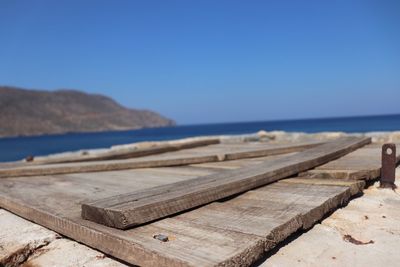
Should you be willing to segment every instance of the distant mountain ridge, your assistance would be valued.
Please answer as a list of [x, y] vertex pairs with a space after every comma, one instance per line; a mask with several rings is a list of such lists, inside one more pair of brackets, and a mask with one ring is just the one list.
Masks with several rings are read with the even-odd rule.
[[125, 108], [110, 98], [102, 95], [94, 94], [89, 94], [74, 90], [41, 91], [33, 90], [29, 90], [5, 86], [0, 86], [0, 136], [24, 136], [48, 134], [58, 134], [70, 132], [93, 132], [115, 130], [124, 130], [151, 127], [170, 126], [175, 125], [174, 121], [152, 111]]

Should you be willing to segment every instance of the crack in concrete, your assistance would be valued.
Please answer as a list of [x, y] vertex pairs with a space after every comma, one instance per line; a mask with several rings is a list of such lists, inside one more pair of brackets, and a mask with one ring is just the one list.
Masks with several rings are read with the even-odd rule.
[[44, 247], [48, 246], [53, 240], [43, 240], [43, 243], [37, 246], [33, 244], [28, 244], [22, 248], [17, 250], [7, 257], [3, 259], [0, 263], [0, 267], [15, 267], [23, 265], [25, 267], [32, 267], [32, 265], [26, 264], [24, 264], [28, 259], [36, 253], [40, 252], [40, 254], [46, 251]]

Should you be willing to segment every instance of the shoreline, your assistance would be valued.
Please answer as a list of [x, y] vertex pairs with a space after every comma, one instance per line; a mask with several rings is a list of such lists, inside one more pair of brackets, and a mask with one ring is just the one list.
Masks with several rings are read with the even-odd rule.
[[[120, 127], [114, 129], [65, 131], [58, 131], [51, 133], [23, 134], [3, 135], [0, 132], [0, 139], [11, 138], [28, 138], [70, 135], [120, 133], [150, 129], [166, 128], [164, 129], [180, 127], [183, 128], [220, 126], [245, 125], [264, 125], [258, 128], [261, 129], [280, 129], [276, 131], [316, 133], [319, 132], [335, 132], [342, 131], [351, 134], [356, 133], [379, 132], [381, 130], [373, 130], [374, 127], [367, 127], [362, 123], [367, 120], [369, 123], [369, 119], [376, 120], [371, 124], [381, 129], [388, 128], [387, 125], [396, 125], [396, 123], [400, 123], [400, 114], [390, 113], [392, 114], [364, 115], [341, 116], [310, 118], [282, 119], [257, 120], [245, 121], [212, 122], [210, 123], [183, 124], [170, 124], [150, 126]], [[329, 123], [336, 123], [339, 120], [342, 124], [339, 130], [333, 128], [338, 128]], [[355, 123], [361, 123], [359, 127], [349, 127], [348, 122]], [[292, 123], [300, 122], [304, 124], [300, 126], [292, 127]], [[389, 126], [389, 129], [383, 131], [395, 131], [400, 130]], [[315, 125], [319, 126], [322, 131], [313, 131]], [[265, 127], [265, 125], [271, 125], [271, 127]], [[312, 123], [311, 127], [307, 123]], [[309, 128], [309, 130], [304, 130], [304, 128]], [[257, 130], [258, 129], [254, 129], [249, 132]], [[276, 127], [277, 124], [281, 126]], [[284, 128], [291, 128], [289, 130]], [[322, 122], [322, 124], [317, 123]]]
[[339, 137], [346, 136], [360, 136], [371, 137], [373, 143], [400, 142], [400, 131], [373, 132], [361, 133], [329, 132], [308, 133], [302, 132], [269, 131], [268, 131], [261, 130], [257, 132], [249, 134], [227, 135], [221, 135], [199, 136], [178, 139], [159, 141], [146, 141], [130, 143], [101, 148], [89, 149], [83, 149], [72, 151], [68, 151], [40, 156], [36, 156], [34, 160], [49, 160], [68, 157], [81, 157], [94, 156], [107, 153], [122, 151], [134, 151], [168, 145], [174, 145], [197, 141], [202, 141], [214, 139], [219, 139], [220, 143], [241, 142], [268, 142], [272, 143], [277, 142], [285, 142], [289, 143], [294, 142], [319, 141], [324, 140], [332, 140]]

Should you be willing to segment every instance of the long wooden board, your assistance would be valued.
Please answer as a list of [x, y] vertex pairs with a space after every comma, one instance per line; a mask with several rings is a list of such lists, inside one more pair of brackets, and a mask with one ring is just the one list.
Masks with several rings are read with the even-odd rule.
[[245, 167], [235, 170], [227, 170], [223, 172], [193, 179], [148, 189], [137, 192], [118, 195], [82, 204], [82, 218], [116, 228], [123, 229], [142, 224], [202, 205], [258, 187], [315, 167], [342, 156], [371, 142], [371, 138], [351, 137], [345, 137], [298, 153], [293, 155], [269, 161], [253, 166]]
[[[117, 190], [123, 191], [141, 184], [138, 179], [145, 180], [147, 170], [130, 170], [128, 171], [118, 171], [126, 174], [126, 179], [118, 186], [118, 177], [114, 175], [115, 183], [112, 187], [94, 179], [95, 173], [53, 176], [10, 178], [0, 180], [0, 206], [57, 232], [130, 263], [142, 266], [170, 266], [177, 267], [190, 266], [197, 267], [220, 266], [248, 266], [277, 244], [300, 229], [306, 229], [319, 220], [328, 212], [347, 202], [351, 196], [361, 191], [364, 183], [360, 181], [351, 182], [320, 180], [291, 178], [256, 189], [229, 200], [218, 202], [166, 219], [128, 230], [113, 229], [80, 218], [80, 203], [90, 196], [105, 196]], [[162, 234], [168, 237], [168, 242], [161, 242], [153, 237], [158, 234]], [[172, 169], [169, 173], [178, 172], [178, 168], [165, 168], [165, 170]], [[169, 180], [158, 179], [159, 183], [165, 183]], [[104, 177], [106, 182], [107, 173], [101, 173]]]
[[[299, 176], [314, 178], [336, 179], [355, 180], [370, 180], [378, 178], [380, 176], [381, 166], [381, 156], [382, 144], [370, 144], [334, 161], [331, 161], [314, 169], [299, 174]], [[400, 162], [400, 153], [397, 156], [397, 162]], [[400, 144], [397, 144], [398, 147]]]
[[232, 144], [227, 145], [221, 144], [164, 153], [160, 155], [153, 155], [130, 159], [97, 161], [41, 165], [13, 167], [8, 167], [0, 168], [0, 178], [9, 177], [34, 176], [41, 175], [48, 175], [89, 172], [98, 172], [116, 170], [121, 170], [143, 168], [177, 166], [211, 162], [215, 162], [245, 158], [249, 158], [258, 157], [281, 154], [300, 151], [323, 144], [320, 142], [309, 142], [307, 143], [302, 143], [286, 145], [256, 144], [238, 144], [234, 145]]
[[211, 145], [220, 143], [220, 140], [217, 138], [211, 138], [209, 139], [188, 141], [184, 142], [178, 142], [162, 144], [147, 148], [140, 149], [128, 148], [108, 151], [91, 155], [87, 155], [67, 157], [57, 157], [44, 159], [37, 161], [33, 161], [32, 163], [48, 164], [80, 162], [105, 160], [133, 158], [164, 153], [174, 151]]
[[132, 147], [115, 149], [106, 149], [106, 151], [89, 154], [80, 154], [74, 153], [71, 155], [52, 155], [35, 157], [33, 161], [0, 162], [0, 169], [22, 167], [47, 164], [68, 163], [81, 162], [94, 161], [118, 159], [124, 159], [141, 157], [150, 155], [154, 155], [168, 152], [213, 145], [221, 143], [219, 138], [206, 138], [205, 139], [195, 140], [179, 140], [155, 142], [154, 146], [143, 148]]

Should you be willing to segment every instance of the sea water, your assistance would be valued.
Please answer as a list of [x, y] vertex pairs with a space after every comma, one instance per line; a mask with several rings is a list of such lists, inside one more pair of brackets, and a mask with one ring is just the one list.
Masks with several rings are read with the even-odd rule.
[[310, 133], [326, 131], [341, 131], [349, 133], [379, 131], [391, 131], [400, 130], [400, 115], [386, 115], [382, 116], [370, 116], [338, 118], [311, 119], [271, 121], [228, 123], [174, 126], [174, 127], [150, 128], [137, 130], [121, 131], [116, 131], [93, 133], [71, 133], [59, 135], [49, 135], [30, 137], [0, 138], [0, 162], [19, 160], [24, 158], [29, 155], [35, 156], [83, 149], [104, 148], [114, 145], [145, 141], [152, 141], [167, 140], [206, 135], [223, 135], [255, 133], [260, 130], [264, 130], [268, 131], [277, 130], [292, 132], [305, 132]]

